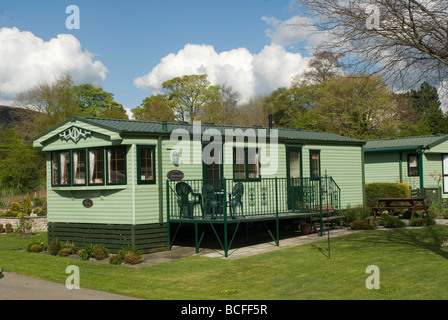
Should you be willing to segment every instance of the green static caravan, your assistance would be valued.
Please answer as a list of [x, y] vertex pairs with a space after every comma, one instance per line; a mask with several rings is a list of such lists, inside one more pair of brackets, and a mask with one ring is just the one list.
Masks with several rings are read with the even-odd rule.
[[407, 184], [413, 189], [430, 189], [434, 190], [441, 189], [442, 198], [448, 198], [448, 135], [437, 134], [432, 136], [421, 136], [370, 140], [366, 142], [364, 159], [365, 163], [365, 174], [367, 183], [384, 182], [399, 182]]
[[[241, 219], [250, 217], [270, 219], [268, 214], [276, 214], [276, 218], [287, 213], [311, 210], [311, 196], [314, 204], [322, 204], [324, 187], [333, 188], [332, 200], [336, 209], [364, 203], [364, 188], [363, 141], [326, 133], [292, 129], [272, 129], [257, 127], [240, 127], [220, 125], [209, 123], [175, 123], [76, 117], [72, 117], [33, 139], [34, 147], [46, 152], [47, 178], [48, 237], [83, 244], [102, 244], [112, 251], [133, 245], [148, 252], [168, 249], [170, 236], [170, 222], [183, 218], [177, 214], [183, 212], [176, 187], [179, 182], [187, 182], [195, 194], [202, 195], [204, 182], [211, 184], [217, 195], [221, 194], [217, 206], [221, 218], [226, 217], [234, 200], [230, 198], [232, 189], [237, 184], [243, 185], [244, 191], [240, 206], [245, 215], [240, 215]], [[195, 223], [207, 221], [204, 211], [206, 198], [204, 193], [199, 199], [199, 205], [192, 206], [186, 219]]]

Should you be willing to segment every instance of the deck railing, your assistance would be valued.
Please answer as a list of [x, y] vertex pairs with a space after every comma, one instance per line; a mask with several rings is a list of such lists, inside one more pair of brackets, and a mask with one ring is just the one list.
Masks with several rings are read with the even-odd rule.
[[[322, 211], [330, 206], [336, 211], [341, 208], [341, 190], [332, 177], [311, 178], [263, 178], [251, 181], [240, 181], [232, 179], [224, 179], [206, 180], [202, 179], [192, 180], [173, 181], [167, 180], [166, 185], [166, 202], [168, 221], [194, 221], [199, 219], [209, 221], [230, 221], [230, 219], [257, 218], [278, 218], [289, 214], [322, 215]], [[242, 185], [244, 190], [240, 202], [235, 188], [238, 184]], [[212, 186], [214, 192], [211, 197], [203, 188], [207, 184]]]

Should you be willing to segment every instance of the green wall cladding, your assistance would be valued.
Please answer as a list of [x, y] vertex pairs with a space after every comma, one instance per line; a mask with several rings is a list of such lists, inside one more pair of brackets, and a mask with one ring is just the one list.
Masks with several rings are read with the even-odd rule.
[[[376, 152], [374, 153], [366, 153], [364, 158], [365, 160], [365, 169], [366, 183], [385, 182], [393, 183], [400, 182], [408, 184], [413, 189], [420, 189], [420, 177], [408, 176], [407, 158], [409, 154], [415, 154], [415, 152], [401, 152], [401, 179], [400, 176], [400, 152]], [[442, 154], [433, 152], [435, 150], [431, 149], [431, 152], [423, 152], [423, 179], [424, 187], [432, 189], [435, 188], [443, 188], [443, 181], [437, 182], [431, 175], [435, 173], [443, 174], [442, 161]], [[448, 194], [442, 194], [442, 198], [448, 198]]]
[[59, 223], [51, 222], [48, 225], [48, 242], [56, 238], [60, 241], [74, 243], [81, 248], [91, 244], [97, 244], [106, 247], [111, 253], [115, 253], [122, 249], [131, 248], [141, 249], [145, 253], [163, 251], [167, 249], [167, 241], [166, 224], [160, 224], [125, 225], [111, 224]]

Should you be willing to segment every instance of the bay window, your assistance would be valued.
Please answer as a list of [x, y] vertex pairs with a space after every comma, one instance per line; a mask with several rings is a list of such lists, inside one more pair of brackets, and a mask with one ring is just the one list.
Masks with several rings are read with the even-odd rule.
[[73, 150], [52, 152], [50, 157], [51, 169], [51, 182], [52, 186], [79, 186], [113, 184], [126, 184], [126, 147], [118, 147], [78, 149]]

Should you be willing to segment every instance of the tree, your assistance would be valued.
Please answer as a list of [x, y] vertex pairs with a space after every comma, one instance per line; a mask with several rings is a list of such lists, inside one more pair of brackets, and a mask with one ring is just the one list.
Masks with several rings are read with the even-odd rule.
[[133, 109], [132, 111], [134, 115], [135, 119], [139, 120], [154, 121], [167, 121], [171, 122], [174, 121], [174, 114], [171, 101], [169, 101], [167, 95], [157, 94], [144, 99], [141, 105]]
[[92, 117], [114, 118], [119, 119], [128, 119], [126, 112], [121, 104], [114, 101], [114, 94], [104, 91], [101, 87], [97, 88], [90, 84], [82, 84], [74, 87], [74, 92], [75, 98], [79, 100], [81, 111], [81, 116]]
[[217, 93], [218, 97], [213, 99], [205, 105], [199, 118], [201, 121], [208, 122], [212, 122], [218, 124], [226, 124], [230, 125], [233, 124], [238, 116], [238, 109], [239, 93], [233, 90], [232, 87], [225, 85], [221, 85], [217, 87]]
[[373, 76], [363, 76], [345, 75], [326, 81], [320, 85], [313, 111], [318, 115], [319, 121], [317, 125], [325, 127], [325, 131], [360, 139], [377, 138], [387, 137], [395, 134], [398, 127], [398, 121], [396, 117], [397, 110], [395, 101], [392, 93], [390, 89], [381, 78]]
[[400, 81], [402, 85], [413, 85], [424, 80], [440, 82], [447, 79], [448, 75], [448, 15], [448, 0], [369, 0], [352, 1], [338, 0], [297, 0], [302, 6], [308, 16], [315, 15], [319, 21], [318, 29], [326, 35], [321, 47], [346, 56], [345, 63], [359, 71], [379, 73], [386, 80]]
[[3, 146], [0, 158], [0, 183], [3, 188], [8, 188], [23, 194], [28, 194], [38, 189], [42, 182], [42, 177], [43, 159], [31, 146], [27, 146], [20, 138], [13, 128], [0, 133], [0, 145]]
[[339, 69], [340, 65], [339, 60], [343, 57], [339, 54], [334, 53], [328, 50], [324, 50], [315, 52], [308, 63], [308, 70], [303, 72], [299, 74], [294, 77], [292, 83], [292, 87], [300, 87], [306, 85], [310, 85], [319, 84], [325, 81], [335, 77], [340, 73]]
[[70, 75], [67, 74], [58, 78], [53, 84], [41, 83], [26, 92], [19, 94], [17, 99], [20, 106], [29, 110], [37, 111], [35, 119], [36, 129], [40, 132], [45, 131], [72, 116], [81, 114], [80, 104], [74, 93], [74, 82]]
[[238, 115], [235, 119], [233, 125], [244, 126], [250, 126], [259, 125], [264, 127], [268, 127], [269, 115], [270, 111], [268, 107], [265, 102], [266, 96], [261, 95], [250, 99], [246, 102], [242, 103], [238, 108]]
[[36, 111], [34, 121], [38, 132], [42, 132], [73, 116], [102, 117], [106, 118], [129, 119], [122, 105], [113, 100], [113, 94], [106, 92], [101, 88], [97, 88], [90, 84], [86, 84], [75, 86], [72, 78], [69, 74], [65, 74], [57, 79], [54, 83], [42, 83], [38, 84], [28, 91], [18, 95], [17, 101], [19, 106], [26, 109]]
[[207, 104], [215, 103], [219, 98], [219, 91], [217, 86], [211, 86], [206, 74], [201, 75], [187, 75], [180, 77], [176, 77], [161, 84], [163, 88], [168, 91], [168, 98], [173, 104], [173, 110], [177, 121], [188, 121], [192, 122], [197, 119], [200, 114]]
[[423, 115], [431, 112], [432, 111], [440, 109], [441, 103], [439, 99], [438, 93], [436, 88], [425, 81], [421, 84], [419, 89], [417, 90], [412, 89], [404, 94], [404, 97], [408, 99], [411, 103], [412, 107], [419, 116], [423, 116]]
[[315, 90], [316, 86], [310, 86], [294, 87], [289, 89], [285, 88], [279, 88], [273, 92], [270, 96], [266, 97], [265, 101], [266, 107], [273, 116], [274, 123], [280, 127], [293, 127], [293, 123], [295, 123], [297, 119], [302, 117], [305, 112], [313, 108], [315, 101]]
[[407, 99], [411, 106], [412, 113], [416, 114], [418, 118], [417, 127], [418, 125], [418, 132], [424, 132], [427, 134], [444, 133], [448, 133], [448, 116], [441, 110], [441, 104], [437, 90], [435, 87], [426, 82], [423, 82], [418, 90], [411, 90], [403, 94], [403, 98]]

